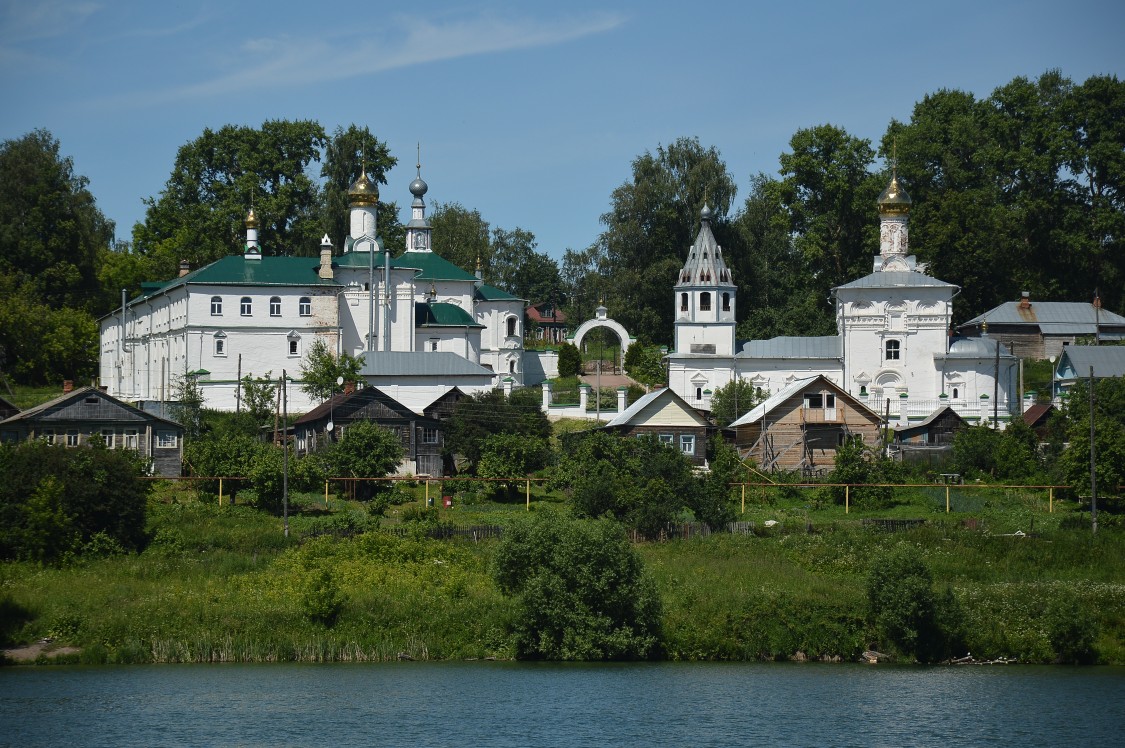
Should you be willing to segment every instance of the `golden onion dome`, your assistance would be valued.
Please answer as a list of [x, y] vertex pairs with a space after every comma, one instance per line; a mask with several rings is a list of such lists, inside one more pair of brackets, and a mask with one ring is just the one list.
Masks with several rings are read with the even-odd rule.
[[349, 187], [348, 193], [350, 206], [374, 206], [378, 205], [379, 195], [377, 184], [367, 176], [365, 170], [362, 170], [360, 177]]
[[912, 202], [909, 196], [897, 181], [897, 175], [895, 175], [888, 186], [880, 195], [877, 201], [878, 206], [881, 212], [888, 213], [905, 213], [909, 211]]
[[246, 217], [245, 224], [246, 228], [251, 229], [257, 229], [259, 226], [258, 219], [252, 207], [248, 213]]

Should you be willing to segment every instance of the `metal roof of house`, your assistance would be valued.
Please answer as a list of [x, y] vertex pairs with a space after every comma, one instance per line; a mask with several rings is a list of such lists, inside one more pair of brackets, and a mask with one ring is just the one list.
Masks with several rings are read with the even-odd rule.
[[1125, 317], [1104, 309], [1097, 311], [1092, 303], [1084, 302], [1032, 302], [1023, 308], [1018, 300], [1002, 304], [960, 325], [958, 329], [977, 327], [985, 321], [989, 324], [1038, 326], [1044, 333], [1069, 334], [1095, 334], [1095, 320], [1099, 326], [1116, 326], [1125, 327]]
[[955, 284], [948, 283], [916, 271], [878, 271], [851, 282], [835, 287], [839, 289], [887, 288], [914, 287], [957, 288]]
[[451, 327], [484, 328], [484, 326], [476, 322], [468, 312], [455, 304], [444, 302], [420, 302], [415, 304], [415, 322], [417, 327]]
[[392, 266], [397, 268], [412, 269], [418, 270], [417, 280], [441, 281], [445, 280], [468, 281], [478, 281], [475, 275], [464, 270], [438, 255], [431, 252], [408, 252], [392, 260]]
[[426, 377], [449, 376], [487, 376], [490, 382], [494, 372], [451, 352], [430, 352], [376, 351], [362, 353], [363, 364], [359, 374], [364, 377], [385, 376], [411, 376]]
[[933, 411], [931, 414], [921, 421], [904, 425], [900, 424], [893, 426], [893, 429], [901, 435], [908, 431], [919, 430], [923, 430], [948, 411], [954, 415], [958, 421], [964, 423], [964, 419], [950, 406], [942, 406]]
[[1056, 371], [1060, 377], [1064, 376], [1064, 372], [1067, 365], [1080, 377], [1087, 377], [1092, 366], [1096, 378], [1117, 377], [1125, 377], [1125, 346], [1075, 346], [1071, 345], [1064, 348]]
[[995, 338], [984, 336], [986, 337], [957, 337], [950, 342], [948, 353], [934, 353], [934, 359], [968, 359], [995, 358], [998, 345], [1000, 358], [1014, 358], [1008, 349]]
[[698, 425], [705, 426], [709, 423], [700, 414], [670, 388], [662, 388], [648, 393], [637, 400], [631, 405], [608, 422], [605, 427], [623, 426], [627, 425], [640, 413], [652, 404], [660, 400], [669, 400], [677, 405], [694, 419]]
[[114, 397], [94, 387], [81, 387], [52, 399], [39, 405], [29, 408], [0, 422], [0, 424], [10, 424], [20, 421], [31, 421], [40, 420], [56, 410], [60, 410], [71, 402], [93, 396], [109, 402], [134, 416], [139, 420], [162, 422], [178, 428], [182, 428], [181, 424], [166, 418], [144, 411]]
[[757, 422], [788, 399], [818, 381], [835, 392], [837, 397], [845, 399], [859, 412], [865, 411], [875, 419], [879, 419], [880, 415], [849, 394], [822, 374], [795, 380], [741, 417], [732, 422], [727, 428], [732, 428]]
[[794, 337], [781, 336], [766, 340], [752, 340], [744, 344], [742, 350], [738, 355], [745, 358], [795, 359], [832, 359], [842, 357], [842, 337], [836, 336]]
[[248, 260], [241, 256], [231, 255], [220, 259], [169, 283], [164, 288], [178, 285], [177, 281], [187, 284], [239, 285], [332, 286], [340, 285], [337, 280], [319, 278], [319, 259], [307, 257], [263, 257], [257, 260]]
[[485, 301], [521, 301], [521, 299], [498, 288], [481, 282], [476, 288], [475, 295], [478, 300]]

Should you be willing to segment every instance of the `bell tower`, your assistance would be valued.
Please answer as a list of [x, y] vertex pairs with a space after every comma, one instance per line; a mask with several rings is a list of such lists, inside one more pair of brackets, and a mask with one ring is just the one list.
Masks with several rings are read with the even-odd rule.
[[711, 229], [712, 211], [706, 204], [700, 213], [701, 225], [674, 288], [675, 330], [675, 351], [682, 354], [733, 356], [735, 346], [735, 301], [736, 287]]

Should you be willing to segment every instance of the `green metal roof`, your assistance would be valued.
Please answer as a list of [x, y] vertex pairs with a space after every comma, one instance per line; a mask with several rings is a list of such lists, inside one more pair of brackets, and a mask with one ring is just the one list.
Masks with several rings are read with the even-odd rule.
[[274, 285], [297, 286], [338, 286], [338, 280], [319, 278], [319, 259], [307, 257], [263, 257], [257, 260], [248, 260], [241, 256], [227, 256], [179, 279], [187, 283], [200, 284], [242, 285], [270, 286]]
[[395, 268], [414, 269], [419, 271], [417, 278], [421, 280], [434, 281], [446, 280], [463, 281], [477, 281], [477, 277], [432, 252], [407, 252], [391, 261]]
[[477, 300], [486, 301], [519, 301], [522, 300], [496, 287], [481, 283], [476, 289], [475, 294]]
[[483, 328], [483, 325], [477, 324], [466, 311], [457, 305], [443, 302], [431, 302], [415, 304], [416, 316], [416, 326], [421, 327], [466, 327]]

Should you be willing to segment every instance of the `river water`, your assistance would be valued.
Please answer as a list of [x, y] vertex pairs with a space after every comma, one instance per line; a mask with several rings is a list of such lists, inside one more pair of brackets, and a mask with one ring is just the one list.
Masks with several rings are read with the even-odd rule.
[[923, 667], [802, 664], [634, 664], [408, 663], [352, 665], [202, 665], [110, 667], [29, 667], [0, 669], [0, 746], [418, 746], [943, 746], [1120, 746], [1125, 744], [1125, 668], [1072, 668], [1039, 666]]

